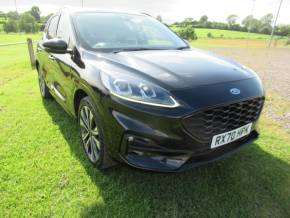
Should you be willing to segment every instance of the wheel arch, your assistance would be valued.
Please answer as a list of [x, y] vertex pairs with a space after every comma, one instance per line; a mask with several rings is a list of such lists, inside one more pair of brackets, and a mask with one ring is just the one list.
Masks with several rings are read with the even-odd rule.
[[40, 65], [38, 60], [35, 61], [35, 65], [37, 72], [39, 69], [39, 67]]
[[76, 118], [78, 116], [78, 112], [79, 106], [80, 103], [83, 98], [89, 96], [87, 92], [82, 89], [77, 89], [74, 94], [73, 107]]

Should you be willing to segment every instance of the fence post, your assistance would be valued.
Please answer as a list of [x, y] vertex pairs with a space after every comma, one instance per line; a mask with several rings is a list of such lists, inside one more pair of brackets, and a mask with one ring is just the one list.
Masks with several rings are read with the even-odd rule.
[[33, 43], [31, 38], [27, 38], [27, 42], [28, 50], [30, 58], [31, 66], [33, 70], [35, 67], [35, 62], [36, 64], [34, 51], [33, 47]]

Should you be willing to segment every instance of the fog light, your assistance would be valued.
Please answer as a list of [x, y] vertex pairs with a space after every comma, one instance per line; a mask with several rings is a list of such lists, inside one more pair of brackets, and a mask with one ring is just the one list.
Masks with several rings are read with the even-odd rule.
[[160, 161], [161, 162], [171, 167], [178, 168], [180, 167], [187, 161], [188, 157], [182, 156], [173, 157], [157, 156], [152, 156], [151, 159]]

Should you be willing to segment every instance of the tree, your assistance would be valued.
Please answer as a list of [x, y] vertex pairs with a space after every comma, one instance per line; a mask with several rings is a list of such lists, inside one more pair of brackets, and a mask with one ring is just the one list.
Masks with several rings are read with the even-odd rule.
[[231, 15], [229, 15], [226, 19], [229, 25], [230, 26], [231, 26], [237, 23], [238, 17], [237, 15], [233, 14]]
[[248, 15], [242, 22], [242, 23], [249, 32], [254, 32], [258, 33], [260, 29], [261, 25], [261, 22], [255, 18], [251, 15]]
[[11, 19], [15, 20], [19, 19], [19, 15], [17, 11], [11, 11], [7, 13], [6, 16]]
[[39, 8], [40, 7], [34, 6], [33, 6], [30, 11], [30, 14], [34, 17], [36, 21], [39, 21], [40, 20], [40, 16], [41, 12]]
[[186, 26], [181, 28], [180, 28], [177, 33], [184, 39], [189, 40], [196, 40], [197, 38], [197, 36], [195, 32], [193, 27], [191, 26]]
[[252, 32], [259, 33], [259, 32], [261, 28], [261, 23], [258, 19], [254, 18], [253, 17], [253, 21], [252, 19], [249, 29], [251, 33]]
[[4, 24], [3, 28], [6, 33], [13, 32], [18, 32], [19, 30], [18, 24], [16, 20], [10, 19]]
[[260, 19], [260, 20], [263, 26], [264, 25], [270, 25], [271, 27], [273, 20], [273, 15], [274, 14], [270, 13], [268, 14], [267, 14]]
[[204, 16], [201, 16], [198, 23], [199, 23], [199, 25], [203, 26], [201, 27], [206, 27], [208, 23], [208, 17], [206, 15], [202, 15]]
[[162, 18], [161, 15], [157, 15], [156, 19], [161, 22], [162, 22]]
[[278, 24], [276, 31], [275, 31], [277, 35], [285, 36], [289, 35], [290, 37], [290, 25], [286, 25], [280, 24], [279, 26]]
[[21, 14], [19, 23], [19, 27], [20, 31], [24, 31], [26, 33], [33, 33], [38, 31], [37, 25], [36, 24], [35, 19], [31, 14], [26, 12], [26, 13]]
[[248, 30], [249, 30], [251, 23], [253, 19], [253, 16], [251, 15], [246, 16], [243, 20], [242, 23], [242, 25], [244, 25], [247, 29]]
[[288, 39], [286, 42], [286, 45], [290, 45], [290, 34], [289, 32]]
[[46, 23], [48, 20], [53, 14], [51, 13], [46, 16], [41, 16], [40, 21], [42, 23]]
[[183, 22], [183, 23], [185, 26], [190, 25], [188, 26], [193, 26], [194, 19], [192, 18], [185, 18]]
[[211, 27], [215, 29], [222, 29], [227, 30], [229, 28], [227, 24], [219, 22], [211, 22]]
[[210, 31], [207, 35], [208, 38], [213, 38], [213, 35]]
[[272, 30], [273, 14], [269, 13], [270, 14], [267, 14], [260, 19], [260, 22], [261, 24], [259, 32], [266, 34], [270, 34]]
[[241, 31], [242, 29], [242, 27], [238, 24], [233, 24], [228, 28], [231, 30], [237, 31]]
[[0, 11], [0, 18], [2, 18], [6, 19], [6, 14], [2, 11]]

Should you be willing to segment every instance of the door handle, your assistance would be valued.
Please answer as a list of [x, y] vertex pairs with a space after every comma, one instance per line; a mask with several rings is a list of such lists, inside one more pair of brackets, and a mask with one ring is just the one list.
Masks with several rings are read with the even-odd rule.
[[48, 58], [52, 60], [55, 60], [55, 57], [52, 55], [48, 55]]

